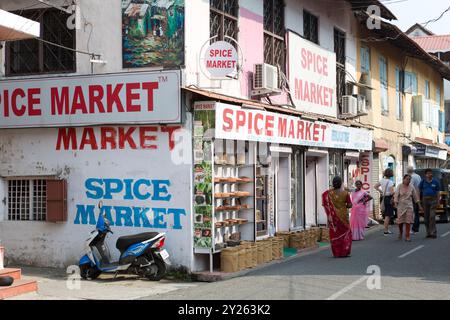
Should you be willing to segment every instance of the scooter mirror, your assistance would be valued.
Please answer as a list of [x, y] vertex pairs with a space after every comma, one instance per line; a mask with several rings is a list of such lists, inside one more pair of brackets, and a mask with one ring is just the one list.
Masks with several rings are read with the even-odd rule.
[[101, 200], [98, 204], [98, 208], [101, 209], [102, 209], [103, 205], [103, 203]]

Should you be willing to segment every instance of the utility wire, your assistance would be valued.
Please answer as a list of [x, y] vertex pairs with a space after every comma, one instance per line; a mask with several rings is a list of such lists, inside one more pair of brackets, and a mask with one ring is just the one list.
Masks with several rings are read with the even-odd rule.
[[450, 7], [449, 7], [444, 11], [443, 11], [439, 17], [434, 19], [432, 19], [424, 23], [422, 23], [422, 26], [425, 27], [430, 23], [436, 22], [442, 18], [446, 13], [450, 11]]

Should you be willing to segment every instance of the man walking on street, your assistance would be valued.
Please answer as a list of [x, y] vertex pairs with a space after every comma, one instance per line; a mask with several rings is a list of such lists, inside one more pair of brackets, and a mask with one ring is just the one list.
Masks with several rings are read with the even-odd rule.
[[[411, 185], [415, 188], [418, 195], [420, 194], [419, 186], [421, 182], [421, 178], [418, 174], [414, 172], [414, 168], [412, 166], [408, 166], [407, 171], [407, 172], [411, 177]], [[419, 232], [420, 224], [420, 222], [419, 207], [417, 203], [414, 203], [414, 222], [412, 226], [412, 234], [417, 233]]]
[[435, 214], [436, 216], [436, 209], [438, 202], [438, 196], [440, 188], [440, 184], [437, 180], [433, 178], [433, 174], [431, 169], [425, 169], [425, 179], [420, 182], [419, 186], [420, 194], [422, 201], [422, 206], [424, 210], [424, 217], [427, 234], [427, 238], [437, 238], [436, 223]]

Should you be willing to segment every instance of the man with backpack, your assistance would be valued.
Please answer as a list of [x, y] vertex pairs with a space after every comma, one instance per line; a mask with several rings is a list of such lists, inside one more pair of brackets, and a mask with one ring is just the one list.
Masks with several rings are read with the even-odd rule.
[[438, 202], [438, 197], [440, 189], [440, 185], [438, 181], [433, 178], [433, 174], [432, 169], [425, 169], [425, 178], [420, 182], [419, 187], [420, 195], [422, 203], [422, 207], [424, 208], [424, 220], [426, 228], [427, 234], [427, 238], [437, 238], [436, 221], [435, 217], [436, 215], [436, 209]]

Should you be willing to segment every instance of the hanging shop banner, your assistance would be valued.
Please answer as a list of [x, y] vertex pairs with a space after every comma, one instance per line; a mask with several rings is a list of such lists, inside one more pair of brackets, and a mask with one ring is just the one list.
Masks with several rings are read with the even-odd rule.
[[178, 67], [184, 65], [184, 31], [185, 9], [185, 0], [122, 0], [122, 31], [123, 53], [123, 68], [152, 67], [160, 66], [169, 67]]
[[288, 31], [288, 65], [289, 79], [292, 99], [297, 109], [301, 111], [337, 117], [336, 98], [336, 53], [328, 51], [313, 43], [304, 39], [294, 32]]
[[0, 81], [0, 128], [41, 127], [67, 127], [106, 124], [121, 124], [125, 123], [136, 124], [181, 123], [180, 71], [165, 71], [159, 72], [125, 73], [99, 75]]
[[215, 122], [215, 103], [210, 101], [200, 102], [194, 103], [194, 174], [194, 248], [212, 248], [212, 243], [213, 231], [212, 227], [213, 201], [212, 192], [213, 188], [212, 173], [212, 145], [213, 129]]
[[372, 184], [372, 169], [371, 171], [372, 166], [373, 156], [372, 152], [368, 151], [370, 152], [361, 152], [360, 155], [359, 160], [358, 173], [357, 180], [359, 180], [363, 183], [362, 189], [370, 193], [371, 193], [372, 187], [371, 182]]
[[215, 137], [218, 139], [242, 140], [297, 145], [314, 146], [318, 147], [359, 150], [372, 150], [372, 131], [364, 129], [354, 128], [317, 121], [315, 122], [304, 120], [299, 117], [251, 109], [245, 109], [232, 105], [216, 103], [216, 116]]

